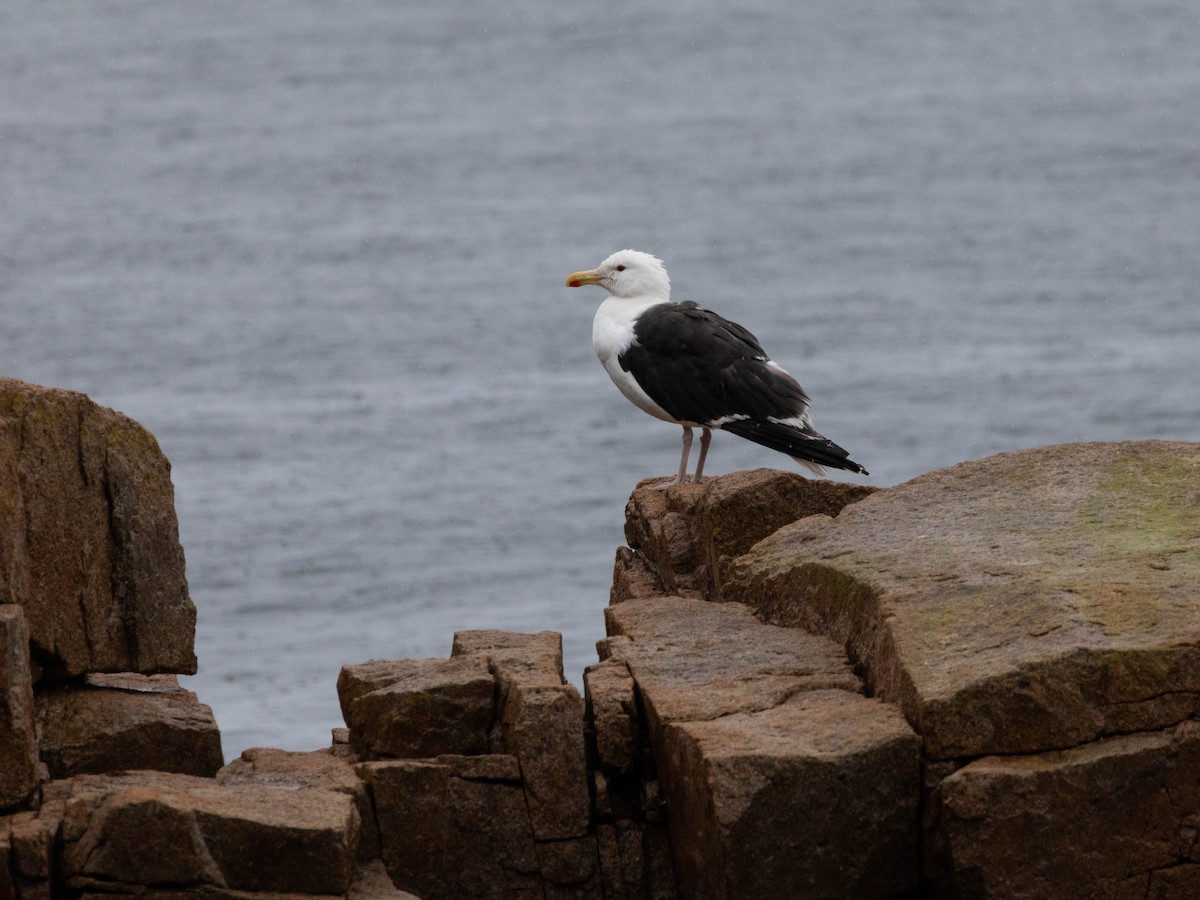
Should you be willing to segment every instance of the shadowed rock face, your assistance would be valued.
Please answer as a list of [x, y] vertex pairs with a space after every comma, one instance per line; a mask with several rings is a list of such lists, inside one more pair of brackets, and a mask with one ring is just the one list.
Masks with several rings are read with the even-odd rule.
[[77, 675], [89, 672], [195, 673], [195, 609], [188, 595], [168, 463], [150, 432], [119, 413], [96, 405], [82, 394], [40, 387], [0, 377], [0, 599], [23, 606], [31, 636], [34, 663], [51, 675]]
[[0, 604], [0, 809], [16, 804], [32, 793], [38, 782], [38, 753], [34, 699], [31, 684], [28, 651], [29, 636], [22, 610], [13, 604]]
[[899, 705], [924, 739], [926, 754], [934, 760], [1062, 749], [1105, 735], [1170, 726], [1200, 710], [1200, 504], [1200, 444], [1144, 443], [1072, 445], [1008, 453], [934, 472], [851, 505], [835, 520], [816, 516], [785, 526], [732, 564], [723, 596], [751, 604], [765, 619], [830, 635], [844, 644], [875, 694]]

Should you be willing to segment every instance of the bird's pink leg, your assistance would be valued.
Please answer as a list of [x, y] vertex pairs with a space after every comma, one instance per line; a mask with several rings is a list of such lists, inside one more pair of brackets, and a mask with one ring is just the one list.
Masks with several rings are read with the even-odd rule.
[[701, 483], [703, 469], [705, 462], [711, 439], [711, 430], [706, 427], [702, 429], [700, 441], [700, 453], [694, 477], [694, 483], [698, 484]]
[[681, 484], [685, 481], [688, 461], [693, 440], [693, 433], [690, 427], [684, 426], [682, 440], [682, 453], [680, 467], [675, 484]]

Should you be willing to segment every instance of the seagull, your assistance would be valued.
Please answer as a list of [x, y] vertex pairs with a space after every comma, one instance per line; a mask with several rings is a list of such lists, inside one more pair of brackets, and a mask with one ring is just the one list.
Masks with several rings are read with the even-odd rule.
[[683, 427], [683, 447], [679, 470], [672, 484], [686, 483], [694, 427], [701, 429], [699, 458], [692, 481], [700, 484], [713, 428], [727, 431], [788, 455], [817, 475], [825, 475], [824, 466], [867, 475], [867, 469], [850, 459], [847, 451], [814, 430], [807, 394], [790, 374], [770, 358], [750, 331], [691, 301], [671, 302], [669, 276], [662, 261], [649, 253], [628, 249], [614, 253], [595, 268], [570, 274], [566, 286], [600, 285], [609, 293], [597, 310], [593, 324], [593, 347], [605, 371], [625, 397], [648, 414]]

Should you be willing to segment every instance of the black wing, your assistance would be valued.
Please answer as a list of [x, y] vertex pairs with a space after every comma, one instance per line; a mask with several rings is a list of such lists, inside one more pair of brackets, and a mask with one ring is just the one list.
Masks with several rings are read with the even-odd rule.
[[634, 323], [635, 342], [619, 357], [621, 367], [632, 375], [651, 398], [675, 419], [722, 429], [796, 458], [820, 465], [867, 474], [865, 468], [848, 458], [848, 452], [805, 423], [810, 399], [795, 379], [771, 362], [755, 336], [745, 328], [690, 302], [652, 306]]
[[808, 409], [808, 397], [794, 378], [777, 368], [767, 365], [769, 358], [756, 338], [747, 329], [691, 302], [653, 306], [639, 317], [634, 327], [635, 342], [619, 357], [622, 368], [631, 373], [648, 395], [675, 419], [707, 425], [736, 415], [765, 421], [768, 417], [782, 419], [802, 416]]

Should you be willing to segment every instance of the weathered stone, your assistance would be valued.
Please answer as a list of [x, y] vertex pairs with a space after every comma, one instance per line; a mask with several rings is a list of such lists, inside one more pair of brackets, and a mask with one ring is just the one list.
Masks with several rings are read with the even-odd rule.
[[585, 835], [591, 818], [587, 777], [583, 702], [576, 689], [562, 680], [561, 635], [551, 631], [529, 634], [495, 631], [466, 631], [455, 633], [452, 652], [456, 658], [485, 658], [500, 687], [500, 738], [493, 737], [492, 747], [515, 755], [519, 761], [534, 835], [538, 841], [563, 840]]
[[974, 761], [945, 779], [940, 787], [941, 829], [954, 865], [951, 888], [958, 896], [1118, 898], [1152, 896], [1191, 898], [1200, 864], [1200, 722], [1187, 722], [1165, 731], [1107, 738], [1073, 749], [1016, 757], [987, 757]]
[[590, 799], [588, 790], [584, 728], [584, 703], [572, 685], [518, 684], [507, 695], [502, 714], [507, 748], [519, 759], [532, 828], [537, 841], [560, 840], [585, 835], [590, 821]]
[[768, 709], [800, 691], [833, 688], [854, 691], [861, 690], [842, 649], [827, 638], [797, 630], [761, 624], [745, 605], [673, 597], [633, 600], [605, 609], [608, 632], [607, 649], [611, 656], [627, 664], [637, 683], [653, 736], [664, 722], [706, 720], [733, 713]]
[[52, 862], [54, 834], [33, 811], [14, 815], [10, 824], [14, 869], [19, 875], [33, 880], [48, 881], [53, 877]]
[[27, 811], [0, 818], [0, 899], [19, 898], [23, 900], [49, 900], [53, 895], [55, 845], [58, 832], [59, 819], [53, 814], [43, 815], [39, 812]]
[[705, 559], [692, 530], [696, 503], [705, 490], [703, 485], [681, 484], [664, 489], [653, 487], [661, 484], [661, 479], [645, 479], [638, 484], [627, 503], [625, 533], [629, 547], [637, 553], [652, 572], [665, 593], [700, 598], [708, 580], [707, 571], [702, 568]]
[[[842, 649], [827, 638], [759, 622], [745, 605], [673, 597], [629, 600], [607, 610], [609, 659], [628, 665], [647, 716], [658, 776], [662, 784], [681, 896], [713, 897], [883, 897], [915, 888], [918, 874], [919, 740], [896, 709], [862, 696]], [[648, 824], [661, 816], [662, 802], [652, 795], [658, 784], [642, 775], [641, 815]], [[619, 855], [633, 860], [637, 846], [627, 840]], [[641, 885], [650, 885], [650, 864], [642, 863]], [[664, 865], [655, 866], [656, 883], [662, 890]]]
[[8, 823], [0, 817], [0, 900], [17, 900], [17, 889], [12, 870], [12, 852], [10, 831]]
[[670, 593], [664, 587], [644, 554], [626, 547], [618, 547], [615, 557], [612, 584], [610, 588], [610, 604], [615, 604], [630, 599], [638, 599]]
[[394, 884], [425, 899], [502, 896], [522, 900], [542, 897], [542, 880], [516, 758], [509, 756], [447, 756], [434, 760], [399, 760], [362, 763], [358, 769], [370, 789], [379, 825], [384, 862]]
[[[73, 878], [69, 886], [81, 893], [70, 895], [81, 900], [111, 900], [115, 897], [135, 897], [139, 900], [180, 900], [200, 898], [207, 900], [344, 900], [342, 895], [314, 894], [310, 893], [250, 892], [226, 889], [207, 885], [199, 885], [178, 890], [148, 890], [139, 885], [118, 885], [112, 882], [101, 882], [83, 878]], [[412, 900], [412, 895], [403, 892], [380, 893], [378, 897], [393, 900]], [[367, 894], [366, 898], [377, 895]]]
[[351, 763], [328, 750], [301, 752], [264, 748], [251, 748], [216, 773], [217, 783], [228, 785], [257, 785], [295, 790], [316, 788], [345, 794], [353, 798], [362, 826], [358, 858], [365, 860], [378, 858], [380, 853], [378, 833], [366, 788]]
[[638, 715], [633, 679], [625, 662], [610, 659], [590, 666], [584, 673], [585, 692], [587, 707], [587, 720], [592, 726], [597, 762], [602, 770], [615, 774], [628, 774], [634, 766], [639, 739]]
[[869, 486], [808, 479], [795, 473], [769, 469], [757, 469], [752, 471], [736, 472], [708, 482], [696, 505], [693, 528], [711, 580], [706, 587], [710, 595], [718, 599], [721, 574], [730, 561], [746, 552], [756, 543], [787, 524], [812, 515], [837, 516], [847, 506], [861, 500], [878, 489]]
[[596, 835], [598, 858], [603, 896], [609, 900], [628, 900], [639, 895], [625, 882], [617, 840], [615, 823], [601, 822], [596, 825]]
[[863, 499], [877, 488], [829, 481], [812, 481], [794, 473], [764, 468], [750, 471], [735, 472], [694, 485], [679, 485], [663, 490], [658, 479], [646, 479], [637, 486], [626, 507], [626, 535], [632, 555], [617, 554], [612, 602], [660, 593], [720, 599], [721, 575], [732, 560], [784, 525], [812, 515], [837, 516], [845, 506]]
[[0, 535], [0, 596], [24, 606], [36, 662], [55, 675], [77, 675], [92, 671], [117, 671], [195, 673], [195, 608], [188, 596], [168, 464], [152, 435], [127, 417], [95, 404], [83, 395], [0, 378]]
[[451, 657], [472, 656], [486, 658], [492, 671], [500, 681], [503, 692], [515, 678], [527, 683], [534, 679], [545, 679], [545, 683], [560, 684], [564, 682], [561, 635], [550, 630], [531, 634], [493, 630], [458, 631], [454, 634]]
[[875, 694], [899, 705], [924, 739], [927, 755], [936, 759], [1060, 750], [1109, 734], [1161, 728], [1200, 713], [1200, 606], [1195, 602], [1200, 566], [1195, 514], [1200, 505], [1200, 443], [1133, 442], [1118, 444], [1079, 444], [1008, 453], [930, 473], [847, 507], [836, 520], [814, 517], [786, 526], [736, 560], [722, 595], [749, 603], [771, 621], [828, 634], [845, 645]]
[[422, 900], [415, 895], [397, 888], [391, 881], [381, 860], [375, 859], [360, 866], [356, 877], [345, 900]]
[[106, 676], [102, 682], [40, 689], [36, 695], [38, 712], [42, 727], [41, 756], [53, 778], [132, 769], [150, 769], [211, 777], [223, 764], [219, 730], [209, 706], [200, 703], [195, 694], [180, 687], [173, 677], [128, 675], [118, 677]]
[[413, 659], [393, 661], [373, 661], [357, 666], [344, 666], [338, 680], [339, 697], [354, 751], [362, 758], [392, 757], [417, 758], [453, 753], [476, 754], [487, 752], [488, 731], [493, 719], [494, 681], [484, 658], [461, 657], [448, 659]]
[[0, 809], [17, 805], [31, 795], [38, 783], [38, 764], [33, 697], [29, 655], [29, 634], [22, 608], [13, 604], [0, 604]]
[[537, 842], [535, 846], [540, 871], [545, 881], [546, 898], [593, 898], [600, 900], [602, 895], [596, 837], [590, 834], [584, 837], [560, 841]]
[[[0, 413], [0, 604], [19, 604], [21, 599], [32, 595], [32, 577], [29, 566], [23, 498], [20, 487], [21, 476], [19, 451], [21, 440], [19, 423], [11, 420]], [[6, 382], [0, 381], [0, 391], [4, 390]]]
[[345, 894], [353, 877], [359, 822], [350, 795], [318, 789], [295, 790], [247, 785], [229, 786], [193, 776], [152, 772], [132, 772], [115, 775], [85, 775], [47, 785], [46, 802], [62, 805], [62, 876], [77, 889], [107, 884], [119, 891], [121, 885], [150, 885], [162, 889], [206, 885], [243, 891]]
[[683, 895], [708, 897], [881, 898], [894, 896], [916, 888], [918, 869], [919, 740], [894, 707], [843, 691], [805, 692], [770, 710], [726, 716], [712, 721], [675, 723], [667, 726], [661, 775], [668, 800], [672, 844]]

